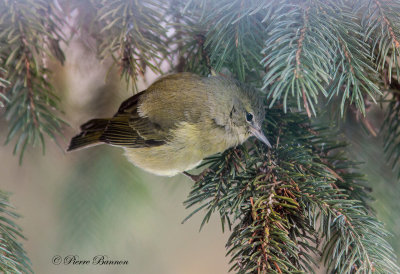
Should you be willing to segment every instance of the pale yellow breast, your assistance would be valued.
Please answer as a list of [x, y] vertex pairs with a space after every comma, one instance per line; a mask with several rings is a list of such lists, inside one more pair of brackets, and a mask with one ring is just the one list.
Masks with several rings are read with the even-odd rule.
[[146, 148], [126, 148], [126, 155], [131, 162], [137, 166], [149, 172], [163, 176], [173, 176], [184, 171], [190, 170], [195, 167], [206, 157], [225, 150], [242, 142], [248, 137], [227, 133], [224, 128], [213, 126], [212, 121], [202, 121], [201, 123], [191, 124], [184, 122], [180, 123], [178, 127], [172, 131], [171, 137], [167, 144], [159, 146]]

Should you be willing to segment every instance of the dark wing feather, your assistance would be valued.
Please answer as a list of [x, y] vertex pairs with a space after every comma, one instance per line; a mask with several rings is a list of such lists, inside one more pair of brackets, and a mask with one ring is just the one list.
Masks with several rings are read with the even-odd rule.
[[138, 106], [140, 97], [146, 91], [144, 91], [129, 98], [122, 103], [117, 113], [111, 118], [100, 139], [100, 141], [113, 145], [132, 148], [151, 147], [165, 144], [167, 133], [157, 124], [151, 122], [149, 118], [141, 116], [138, 111]]

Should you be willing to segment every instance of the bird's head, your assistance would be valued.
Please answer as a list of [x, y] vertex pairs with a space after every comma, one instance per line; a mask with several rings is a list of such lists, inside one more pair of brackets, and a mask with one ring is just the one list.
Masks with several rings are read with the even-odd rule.
[[271, 146], [268, 140], [264, 134], [262, 130], [262, 124], [264, 120], [265, 114], [265, 109], [262, 98], [256, 90], [240, 85], [234, 94], [233, 105], [231, 111], [229, 115], [231, 124], [233, 129], [236, 129], [239, 134], [245, 139], [254, 136], [264, 143], [269, 147]]
[[233, 79], [225, 77], [218, 76], [206, 79], [208, 80], [211, 86], [210, 90], [212, 94], [211, 99], [209, 102], [213, 119], [217, 125], [225, 127], [227, 134], [235, 139], [234, 144], [242, 143], [250, 137], [254, 136], [264, 143], [269, 147], [272, 147], [262, 131], [262, 126], [265, 115], [265, 107], [261, 94], [255, 89], [249, 86], [243, 84]]

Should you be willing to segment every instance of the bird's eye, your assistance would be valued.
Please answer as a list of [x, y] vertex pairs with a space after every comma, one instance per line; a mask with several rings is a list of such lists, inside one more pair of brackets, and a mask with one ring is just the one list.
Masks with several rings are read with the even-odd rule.
[[246, 112], [246, 118], [247, 122], [251, 122], [253, 119], [253, 114], [251, 113]]

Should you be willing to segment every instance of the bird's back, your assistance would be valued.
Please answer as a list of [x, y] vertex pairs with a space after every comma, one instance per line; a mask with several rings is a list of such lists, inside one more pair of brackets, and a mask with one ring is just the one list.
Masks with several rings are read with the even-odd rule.
[[153, 83], [143, 94], [140, 98], [138, 110], [140, 114], [149, 117], [150, 120], [160, 125], [167, 130], [175, 127], [177, 123], [183, 122], [196, 123], [208, 110], [209, 92], [207, 92], [210, 87], [206, 78], [190, 73], [181, 73], [179, 74], [173, 74], [165, 76]]

